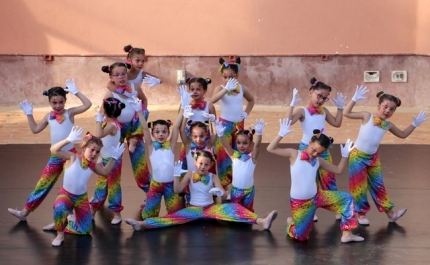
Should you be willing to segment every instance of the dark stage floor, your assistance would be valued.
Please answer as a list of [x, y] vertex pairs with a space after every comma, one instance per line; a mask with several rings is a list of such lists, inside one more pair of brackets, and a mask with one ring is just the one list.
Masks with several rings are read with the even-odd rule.
[[[62, 179], [41, 206], [29, 216], [28, 222], [20, 222], [6, 211], [8, 207], [21, 209], [34, 186], [49, 156], [48, 145], [1, 145], [0, 150], [1, 175], [0, 182], [0, 264], [62, 264], [188, 264], [364, 264], [430, 264], [430, 217], [428, 203], [430, 199], [430, 151], [428, 145], [385, 145], [380, 148], [385, 182], [390, 198], [396, 205], [396, 209], [408, 208], [407, 214], [396, 223], [389, 223], [385, 214], [377, 212], [372, 201], [372, 210], [368, 215], [370, 226], [357, 228], [355, 232], [366, 238], [363, 243], [341, 244], [339, 226], [332, 213], [321, 209], [316, 212], [320, 220], [315, 225], [308, 242], [302, 243], [289, 239], [285, 231], [287, 218], [290, 214], [289, 199], [290, 176], [288, 160], [266, 153], [264, 144], [257, 166], [255, 177], [256, 194], [255, 205], [256, 213], [263, 215], [276, 208], [279, 214], [270, 231], [264, 231], [261, 227], [210, 221], [202, 221], [164, 229], [136, 232], [124, 222], [116, 226], [110, 224], [111, 212], [106, 208], [98, 213], [91, 236], [67, 235], [63, 245], [57, 248], [50, 246], [55, 234], [42, 231], [42, 227], [52, 222], [52, 206]], [[128, 217], [139, 218], [139, 205], [144, 201], [144, 194], [136, 186], [132, 176], [129, 158], [124, 160], [122, 185], [124, 197], [123, 220]], [[347, 190], [348, 182], [346, 173], [338, 177], [339, 190]], [[331, 150], [335, 163], [339, 161], [339, 148], [337, 145]], [[96, 177], [90, 179], [89, 194], [91, 198]]]

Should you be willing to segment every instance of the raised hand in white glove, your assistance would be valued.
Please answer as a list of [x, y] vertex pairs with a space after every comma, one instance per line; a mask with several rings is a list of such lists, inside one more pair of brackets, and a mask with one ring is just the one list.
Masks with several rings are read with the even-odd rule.
[[143, 83], [145, 84], [149, 84], [149, 88], [154, 88], [152, 87], [156, 86], [160, 84], [160, 79], [157, 78], [147, 74], [143, 79]]
[[189, 93], [188, 90], [187, 86], [183, 85], [181, 85], [177, 91], [181, 98], [181, 108], [183, 109], [186, 107], [184, 106], [190, 105], [191, 101], [191, 97], [192, 93]]
[[116, 160], [118, 160], [122, 155], [125, 149], [125, 147], [124, 143], [117, 143], [119, 144], [115, 147], [112, 146], [110, 152], [110, 157]]
[[291, 120], [287, 119], [289, 118], [279, 119], [280, 123], [280, 130], [278, 134], [279, 136], [284, 137], [291, 132], [293, 131], [288, 128], [291, 126]]
[[338, 109], [343, 110], [345, 101], [347, 97], [342, 95], [344, 94], [337, 92], [337, 98], [332, 98], [333, 103], [337, 106]]
[[193, 110], [191, 106], [192, 105], [186, 105], [184, 108], [183, 113], [183, 117], [187, 119], [190, 119], [194, 114], [193, 115]]
[[363, 86], [356, 86], [356, 91], [353, 97], [352, 98], [353, 101], [356, 102], [360, 100], [366, 99], [366, 97], [364, 96], [368, 91], [367, 87]]
[[218, 188], [214, 187], [215, 188], [211, 188], [209, 191], [209, 194], [214, 195], [218, 197], [222, 197], [224, 193], [223, 191]]
[[79, 92], [75, 84], [74, 79], [67, 79], [65, 82], [66, 88], [64, 88], [64, 90], [75, 95]]
[[28, 102], [28, 100], [25, 100], [21, 102], [20, 101], [19, 106], [23, 111], [26, 115], [32, 115], [33, 113], [33, 108], [32, 103]]
[[83, 133], [84, 129], [78, 126], [73, 126], [71, 131], [66, 139], [70, 142], [72, 143], [78, 141], [82, 140], [82, 138], [78, 137]]
[[412, 124], [414, 127], [418, 127], [420, 124], [429, 119], [430, 119], [430, 117], [427, 117], [427, 113], [422, 110], [421, 110], [417, 117], [413, 116], [413, 120]]
[[130, 104], [135, 111], [138, 112], [142, 111], [142, 103], [140, 99], [139, 100], [136, 96], [132, 96], [134, 97], [127, 99], [127, 103]]
[[178, 161], [174, 163], [174, 177], [180, 177], [182, 174], [187, 172], [187, 170], [183, 170], [182, 167], [183, 164], [182, 161]]
[[340, 145], [341, 152], [341, 156], [347, 158], [349, 157], [349, 154], [354, 147], [355, 147], [353, 142], [349, 139], [348, 139], [345, 144], [346, 145]]
[[291, 107], [295, 107], [296, 105], [301, 99], [297, 97], [298, 92], [297, 88], [294, 88], [293, 91], [293, 96], [292, 100], [290, 104]]
[[244, 120], [248, 117], [248, 113], [244, 111], [240, 114], [241, 119]]
[[96, 116], [95, 114], [96, 119], [96, 123], [104, 123], [102, 122], [106, 119], [105, 118], [100, 112], [97, 112]]
[[221, 86], [224, 88], [229, 92], [235, 89], [238, 84], [238, 81], [234, 78], [230, 78], [227, 82], [225, 86]]
[[214, 114], [206, 113], [208, 112], [204, 112], [203, 111], [202, 116], [206, 118], [211, 122], [215, 122], [216, 118]]
[[251, 127], [255, 129], [256, 134], [260, 136], [264, 133], [263, 132], [264, 127], [268, 124], [262, 119], [258, 120], [257, 118], [256, 123], [256, 125], [252, 124], [251, 123]]
[[218, 120], [216, 120], [215, 123], [215, 129], [218, 136], [218, 137], [222, 137], [226, 128], [224, 126], [222, 122]]

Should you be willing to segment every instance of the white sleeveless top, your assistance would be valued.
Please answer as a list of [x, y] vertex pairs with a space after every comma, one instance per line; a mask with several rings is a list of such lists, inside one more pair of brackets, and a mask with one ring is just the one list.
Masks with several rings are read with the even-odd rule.
[[[140, 70], [140, 71], [135, 79], [129, 80], [127, 81], [130, 83], [134, 85], [141, 86], [143, 82], [143, 70]], [[132, 90], [135, 91], [135, 90], [134, 86], [132, 86]]]
[[[66, 111], [62, 114], [67, 118], [61, 123], [62, 124], [58, 123], [56, 119], [51, 120], [48, 113], [48, 123], [50, 127], [51, 146], [67, 138], [71, 131], [74, 124], [70, 121], [68, 110], [64, 110]], [[60, 150], [66, 150], [66, 151], [70, 150], [74, 148], [74, 144], [73, 143], [69, 143]]]
[[90, 167], [83, 169], [80, 164], [81, 160], [77, 155], [72, 165], [67, 168], [66, 167], [64, 171], [63, 184], [63, 188], [67, 191], [75, 195], [81, 195], [87, 192], [87, 183], [89, 179], [93, 172]]
[[[197, 206], [204, 207], [210, 205], [214, 203], [213, 198], [213, 197], [209, 192], [210, 189], [214, 187], [213, 184], [212, 173], [209, 173], [210, 179], [207, 185], [200, 181], [194, 183], [192, 179], [192, 176], [189, 184], [189, 188], [191, 197], [190, 204], [193, 206]], [[192, 175], [196, 172], [192, 171]]]
[[291, 178], [291, 182], [290, 197], [294, 199], [309, 199], [315, 196], [317, 192], [316, 175], [319, 168], [319, 162], [318, 157], [316, 163], [313, 167], [309, 162], [300, 159], [301, 151], [298, 151], [296, 160], [293, 165], [290, 165]]
[[196, 109], [192, 109], [193, 116], [191, 116], [190, 120], [194, 121], [198, 122], [196, 121], [204, 122], [208, 120], [208, 119], [203, 116], [203, 112], [209, 113], [209, 102], [207, 102], [204, 110]]
[[303, 136], [301, 142], [306, 144], [310, 144], [309, 143], [313, 135], [313, 130], [316, 129], [322, 130], [320, 129], [324, 128], [323, 134], [327, 134], [326, 127], [326, 113], [324, 109], [324, 114], [317, 114], [311, 115], [306, 107], [301, 107], [304, 109], [305, 117], [304, 121], [300, 122], [303, 132]]
[[220, 116], [221, 118], [231, 122], [238, 122], [242, 121], [241, 116], [242, 111], [243, 113], [243, 90], [241, 85], [239, 85], [240, 89], [239, 93], [235, 95], [229, 95], [226, 93], [219, 101], [221, 110], [221, 114]]
[[112, 147], [116, 148], [120, 140], [121, 133], [121, 129], [116, 123], [112, 122], [110, 123], [115, 125], [114, 126], [116, 127], [117, 131], [115, 135], [107, 135], [101, 139], [103, 144], [103, 146], [100, 152], [103, 159], [104, 158], [109, 158], [110, 156], [109, 154]]
[[256, 165], [253, 161], [252, 158], [252, 153], [251, 155], [250, 153], [251, 157], [245, 161], [240, 160], [242, 159], [237, 158], [233, 158], [232, 161], [232, 184], [233, 186], [241, 189], [245, 189], [250, 187], [254, 185], [254, 178], [253, 178]]
[[174, 174], [174, 155], [171, 149], [167, 149], [161, 148], [157, 150], [153, 146], [153, 150], [149, 158], [151, 163], [152, 171], [152, 178], [156, 181], [162, 183], [173, 182]]
[[358, 136], [355, 142], [355, 148], [365, 153], [370, 154], [374, 154], [376, 153], [381, 142], [383, 137], [387, 131], [378, 126], [373, 126], [373, 115], [372, 113], [369, 120], [365, 125], [361, 124]]
[[122, 97], [116, 93], [112, 92], [113, 95], [115, 99], [117, 99], [125, 104], [125, 108], [121, 110], [121, 113], [119, 117], [117, 117], [117, 120], [121, 123], [126, 123], [130, 122], [133, 118], [135, 114], [135, 111], [133, 107], [129, 104], [128, 99]]

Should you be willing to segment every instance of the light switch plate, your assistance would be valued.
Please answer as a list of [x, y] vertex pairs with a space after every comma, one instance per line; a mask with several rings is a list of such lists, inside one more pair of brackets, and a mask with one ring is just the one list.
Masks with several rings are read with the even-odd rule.
[[391, 77], [391, 81], [394, 82], [407, 82], [407, 71], [403, 71], [404, 70], [400, 71], [392, 71]]

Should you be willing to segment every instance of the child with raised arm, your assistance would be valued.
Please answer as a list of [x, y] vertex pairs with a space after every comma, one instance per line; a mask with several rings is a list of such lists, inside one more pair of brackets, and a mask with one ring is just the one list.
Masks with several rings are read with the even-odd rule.
[[[26, 100], [20, 103], [20, 107], [27, 116], [31, 131], [36, 134], [44, 130], [49, 124], [50, 130], [51, 146], [66, 138], [70, 132], [74, 124], [74, 119], [75, 115], [81, 114], [90, 108], [92, 104], [89, 99], [78, 90], [73, 79], [69, 79], [65, 81], [66, 87], [53, 87], [43, 92], [43, 95], [48, 97], [52, 110], [51, 112], [47, 113], [38, 124], [33, 117], [33, 105]], [[16, 217], [21, 221], [26, 221], [29, 214], [37, 209], [37, 207], [41, 204], [55, 184], [63, 170], [64, 160], [52, 153], [35, 188], [29, 196], [24, 207], [21, 211], [9, 208], [8, 210], [12, 215]], [[65, 108], [66, 100], [66, 94], [70, 92], [81, 100], [82, 105], [67, 109]], [[66, 151], [77, 152], [73, 144], [69, 143], [62, 148]]]
[[[253, 207], [255, 194], [254, 181], [254, 172], [256, 165], [260, 146], [262, 139], [262, 135], [265, 124], [264, 120], [261, 119], [256, 121], [256, 125], [252, 125], [254, 129], [236, 131], [236, 142], [237, 150], [234, 150], [227, 142], [224, 135], [225, 128], [221, 122], [216, 121], [215, 125], [218, 136], [227, 153], [232, 160], [232, 184], [230, 192], [230, 198], [232, 203], [237, 203], [243, 206], [253, 213], [255, 208]], [[256, 131], [257, 135], [255, 143], [253, 141], [253, 136]]]
[[352, 99], [345, 108], [344, 115], [348, 118], [362, 120], [355, 146], [351, 153], [349, 160], [349, 188], [355, 202], [355, 211], [358, 215], [358, 222], [362, 225], [369, 225], [369, 221], [365, 214], [371, 209], [367, 199], [367, 192], [368, 190], [379, 212], [385, 212], [390, 222], [395, 222], [406, 213], [407, 209], [402, 209], [395, 212], [393, 209], [394, 205], [389, 199], [384, 185], [378, 149], [383, 137], [387, 131], [400, 138], [407, 138], [420, 124], [429, 119], [424, 111], [420, 111], [419, 115], [413, 118], [412, 124], [402, 130], [387, 120], [393, 115], [395, 111], [401, 104], [401, 100], [394, 96], [381, 91], [376, 95], [379, 100], [377, 110], [375, 114], [370, 113], [366, 111], [356, 112], [351, 112], [357, 101], [367, 98], [364, 96], [368, 91], [366, 87], [361, 86], [357, 86], [356, 91]]
[[357, 220], [353, 212], [354, 204], [352, 196], [346, 192], [324, 190], [318, 189], [315, 180], [316, 171], [321, 168], [329, 172], [336, 174], [342, 174], [347, 165], [349, 152], [353, 149], [353, 143], [348, 139], [345, 145], [341, 147], [342, 158], [338, 166], [334, 165], [319, 157], [332, 144], [333, 139], [328, 137], [317, 129], [313, 131], [313, 135], [307, 148], [303, 150], [299, 150], [288, 148], [278, 148], [280, 140], [292, 131], [289, 128], [292, 122], [288, 119], [280, 120], [280, 129], [279, 133], [267, 148], [268, 152], [284, 157], [288, 158], [290, 162], [291, 181], [290, 200], [291, 210], [293, 216], [287, 219], [288, 224], [287, 231], [289, 236], [300, 241], [308, 240], [308, 237], [313, 225], [313, 218], [317, 208], [322, 208], [341, 215], [340, 226], [342, 232], [341, 242], [346, 243], [354, 241], [364, 241], [362, 237], [352, 234], [352, 230], [357, 227]]
[[[235, 150], [237, 149], [235, 141], [235, 135], [236, 131], [244, 129], [244, 121], [248, 116], [254, 105], [254, 98], [248, 89], [244, 86], [238, 83], [237, 78], [239, 77], [240, 65], [240, 57], [238, 57], [232, 62], [227, 62], [222, 58], [219, 59], [220, 66], [219, 71], [223, 80], [224, 84], [215, 88], [211, 99], [212, 103], [220, 102], [221, 114], [219, 119], [223, 124], [226, 129], [224, 133], [227, 143]], [[219, 140], [216, 141], [215, 149], [217, 170], [219, 178], [223, 187], [227, 187], [232, 181], [232, 161], [226, 152], [223, 146]], [[243, 99], [247, 100], [247, 104], [244, 111], [243, 108]]]
[[[110, 152], [111, 159], [104, 167], [94, 162], [96, 162], [103, 144], [99, 138], [88, 133], [85, 137], [82, 147], [82, 153], [78, 154], [68, 151], [61, 150], [63, 147], [71, 143], [81, 140], [80, 136], [83, 131], [80, 127], [74, 126], [67, 138], [55, 144], [51, 148], [51, 152], [61, 159], [65, 160], [63, 185], [54, 204], [54, 223], [47, 225], [42, 229], [46, 231], [51, 230], [57, 230], [57, 237], [52, 241], [52, 246], [60, 246], [64, 239], [64, 233], [79, 234], [89, 234], [92, 227], [92, 218], [87, 193], [87, 183], [89, 178], [94, 172], [100, 175], [107, 176], [114, 166], [116, 160], [120, 158], [124, 150], [124, 145], [117, 144], [115, 148], [111, 147]], [[69, 215], [74, 211], [75, 215]]]
[[138, 221], [131, 219], [126, 219], [126, 223], [132, 226], [134, 230], [162, 228], [185, 223], [200, 219], [214, 219], [233, 222], [238, 222], [250, 224], [257, 224], [268, 230], [271, 226], [277, 215], [277, 211], [272, 211], [264, 218], [260, 218], [259, 216], [236, 203], [214, 204], [213, 196], [226, 197], [224, 190], [217, 175], [209, 173], [209, 169], [215, 160], [211, 153], [203, 150], [204, 151], [197, 151], [194, 156], [197, 170], [187, 172], [184, 178], [180, 182], [179, 178], [182, 172], [183, 172], [181, 162], [175, 163], [175, 170], [174, 189], [176, 193], [180, 193], [189, 184], [191, 196], [190, 206], [177, 212], [171, 213], [163, 217], [148, 218], [142, 221]]

